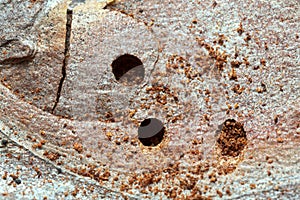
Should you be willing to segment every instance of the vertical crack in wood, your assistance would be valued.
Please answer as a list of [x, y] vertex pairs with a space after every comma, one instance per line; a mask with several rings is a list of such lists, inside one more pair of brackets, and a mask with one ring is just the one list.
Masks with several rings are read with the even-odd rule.
[[71, 9], [67, 9], [67, 15], [66, 30], [65, 43], [64, 58], [62, 68], [62, 76], [60, 80], [60, 82], [58, 88], [56, 99], [55, 103], [52, 109], [52, 114], [53, 114], [56, 108], [58, 103], [59, 103], [60, 95], [61, 97], [61, 92], [64, 81], [66, 77], [66, 68], [69, 56], [70, 42], [71, 32], [72, 18], [73, 12]]

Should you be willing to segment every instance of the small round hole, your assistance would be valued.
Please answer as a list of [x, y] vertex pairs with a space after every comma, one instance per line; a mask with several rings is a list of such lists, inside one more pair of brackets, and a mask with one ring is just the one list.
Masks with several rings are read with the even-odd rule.
[[162, 142], [164, 136], [165, 130], [163, 123], [159, 120], [155, 118], [148, 118], [141, 122], [140, 126], [138, 129], [138, 138], [140, 141], [144, 146], [156, 146]]
[[145, 70], [142, 61], [137, 57], [133, 55], [128, 54], [124, 54], [116, 58], [112, 63], [112, 71], [117, 81], [123, 84], [130, 85], [138, 84], [142, 82], [144, 78]]

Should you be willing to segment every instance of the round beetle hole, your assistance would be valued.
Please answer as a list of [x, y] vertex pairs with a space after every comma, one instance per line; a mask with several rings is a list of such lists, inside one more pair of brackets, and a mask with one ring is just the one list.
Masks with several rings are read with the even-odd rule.
[[164, 132], [165, 134], [165, 129], [163, 123], [159, 120], [155, 118], [148, 118], [141, 122], [140, 126], [138, 129], [138, 138], [143, 145], [146, 146], [155, 146], [159, 144], [163, 140]]
[[140, 59], [133, 55], [128, 54], [124, 54], [116, 58], [112, 63], [112, 71], [117, 81], [123, 84], [130, 85], [138, 84], [142, 82], [144, 78], [145, 70], [142, 62]]
[[234, 157], [239, 155], [245, 147], [247, 144], [247, 140], [246, 133], [243, 126], [240, 122], [238, 122], [233, 119], [227, 119], [220, 128], [221, 128], [221, 130], [219, 134], [219, 137], [217, 141], [218, 145], [221, 150], [222, 155], [227, 156], [232, 156]]

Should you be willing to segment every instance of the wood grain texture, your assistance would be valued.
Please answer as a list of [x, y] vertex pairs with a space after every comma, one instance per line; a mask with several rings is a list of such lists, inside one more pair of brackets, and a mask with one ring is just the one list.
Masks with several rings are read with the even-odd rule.
[[[10, 141], [9, 145], [17, 145], [25, 149], [26, 155], [34, 155], [35, 162], [24, 161], [26, 156], [20, 158], [22, 165], [31, 166], [35, 164], [46, 170], [42, 176], [57, 183], [48, 170], [52, 167], [62, 169], [63, 176], [70, 177], [69, 188], [60, 189], [60, 196], [67, 191], [66, 199], [132, 198], [141, 199], [251, 199], [259, 198], [284, 199], [298, 199], [300, 191], [300, 156], [299, 97], [300, 87], [299, 78], [300, 54], [299, 23], [300, 9], [297, 1], [206, 1], [169, 1], [165, 2], [145, 0], [141, 1], [117, 1], [106, 6], [102, 1], [89, 1], [73, 5], [72, 28], [68, 61], [66, 65], [66, 75], [57, 109], [53, 114], [43, 106], [53, 106], [53, 101], [44, 100], [56, 95], [59, 81], [52, 81], [51, 71], [55, 77], [60, 77], [66, 27], [67, 1], [63, 4], [45, 3], [33, 26], [32, 41], [37, 41], [37, 53], [25, 74], [19, 72], [25, 69], [21, 64], [0, 65], [1, 82], [0, 87], [0, 116], [1, 138]], [[136, 56], [143, 62], [146, 76], [141, 85], [127, 86], [115, 80], [110, 66], [114, 59], [127, 53]], [[155, 147], [144, 147], [137, 139], [137, 131], [140, 122], [149, 117], [159, 118], [165, 125], [166, 133], [163, 142]], [[229, 119], [235, 119], [246, 133], [242, 149], [235, 148], [239, 153], [226, 154], [217, 142], [226, 137], [226, 142], [236, 142], [222, 131], [222, 124]], [[20, 150], [14, 150], [1, 145], [1, 160], [11, 163], [18, 162], [7, 154], [18, 155]], [[42, 99], [31, 91], [36, 79], [27, 79], [33, 74], [44, 82]], [[77, 189], [74, 177], [88, 182], [87, 195], [81, 189]], [[11, 198], [20, 198], [18, 191], [10, 188], [4, 180], [4, 184]], [[24, 174], [23, 192], [30, 183], [25, 180], [39, 181]], [[44, 56], [45, 49], [53, 56]], [[12, 26], [11, 36], [17, 32]], [[25, 94], [23, 99], [16, 90]], [[53, 24], [53, 17], [60, 22]], [[49, 197], [56, 198], [54, 194], [48, 193]], [[0, 10], [7, 6], [2, 2]], [[25, 37], [31, 33], [25, 31]], [[100, 193], [97, 198], [94, 191]]]

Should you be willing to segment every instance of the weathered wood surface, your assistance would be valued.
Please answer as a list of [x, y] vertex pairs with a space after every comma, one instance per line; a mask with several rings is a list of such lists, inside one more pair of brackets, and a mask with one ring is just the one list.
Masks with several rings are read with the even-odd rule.
[[[298, 199], [300, 192], [300, 151], [299, 102], [300, 84], [299, 80], [300, 52], [300, 10], [298, 1], [179, 1], [119, 1], [112, 3], [101, 1], [2, 1], [0, 3], [1, 18], [0, 43], [0, 85], [1, 175], [8, 177], [0, 180], [0, 195], [7, 199], [41, 198], [90, 199], [106, 198], [197, 199], [205, 198], [244, 199], [258, 198], [285, 199]], [[115, 79], [110, 65], [116, 58], [125, 54], [135, 55], [142, 61], [145, 73], [142, 82], [129, 85]], [[243, 124], [247, 137], [247, 145], [235, 154], [226, 155], [218, 143], [218, 137], [223, 134], [221, 124], [228, 119], [234, 119]], [[163, 142], [158, 147], [144, 148], [137, 139], [137, 130], [140, 122], [149, 117], [157, 117], [165, 123], [167, 132]], [[23, 182], [16, 185], [16, 176]]]

